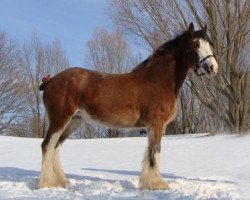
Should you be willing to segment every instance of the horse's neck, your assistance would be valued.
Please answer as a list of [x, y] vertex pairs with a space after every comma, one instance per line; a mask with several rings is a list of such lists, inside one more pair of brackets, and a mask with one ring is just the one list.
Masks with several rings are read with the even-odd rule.
[[150, 66], [151, 74], [157, 74], [158, 79], [169, 89], [169, 87], [173, 89], [173, 91], [177, 97], [179, 92], [188, 73], [188, 69], [189, 69], [182, 60], [179, 60], [175, 59], [175, 55], [171, 53], [171, 55], [161, 57], [156, 60], [152, 63], [152, 66]]

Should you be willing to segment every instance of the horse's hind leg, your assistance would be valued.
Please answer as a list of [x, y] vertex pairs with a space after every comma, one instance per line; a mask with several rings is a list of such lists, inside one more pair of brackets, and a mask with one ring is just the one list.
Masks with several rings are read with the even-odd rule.
[[61, 186], [59, 187], [64, 187], [64, 183], [60, 181], [54, 171], [53, 166], [52, 159], [55, 149], [57, 143], [67, 123], [64, 123], [60, 125], [56, 125], [52, 123], [49, 126], [48, 131], [44, 140], [42, 143], [42, 168], [40, 176], [39, 185], [40, 188], [47, 187], [56, 187]]
[[139, 184], [142, 189], [157, 190], [162, 190], [167, 189], [169, 188], [166, 182], [161, 178], [160, 171], [160, 158], [161, 144], [161, 140], [164, 129], [164, 125], [160, 124], [156, 123], [158, 124], [151, 125], [149, 128], [148, 139], [149, 141], [147, 150], [145, 154], [145, 159], [144, 157], [142, 171], [140, 179]]
[[60, 182], [62, 182], [65, 184], [69, 183], [68, 179], [65, 176], [61, 162], [59, 153], [63, 142], [67, 139], [69, 135], [73, 132], [80, 126], [83, 121], [83, 118], [79, 115], [75, 114], [71, 119], [71, 120], [67, 126], [62, 133], [56, 145], [55, 150], [53, 154], [52, 160], [53, 164], [54, 171], [59, 179], [60, 179]]

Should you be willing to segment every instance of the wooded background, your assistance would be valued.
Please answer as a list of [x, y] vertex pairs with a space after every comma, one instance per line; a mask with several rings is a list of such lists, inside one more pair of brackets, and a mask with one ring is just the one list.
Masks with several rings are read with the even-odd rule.
[[[190, 74], [179, 95], [178, 111], [176, 120], [167, 127], [166, 134], [178, 134], [207, 132], [214, 133], [223, 132], [240, 134], [245, 133], [250, 129], [250, 58], [249, 54], [250, 44], [250, 2], [246, 0], [203, 0], [199, 1], [191, 0], [172, 0], [168, 1], [162, 0], [107, 0], [107, 11], [116, 28], [115, 32], [110, 32], [104, 28], [98, 26], [91, 39], [87, 43], [87, 52], [82, 52], [89, 68], [108, 73], [121, 73], [128, 72], [139, 63], [142, 62], [141, 55], [135, 54], [130, 46], [131, 42], [134, 46], [138, 45], [150, 54], [158, 46], [186, 30], [190, 22], [194, 22], [198, 30], [207, 24], [209, 35], [214, 45], [214, 52], [220, 68], [219, 73], [216, 77], [209, 79]], [[28, 137], [41, 137], [45, 134], [47, 125], [46, 114], [43, 107], [42, 94], [38, 89], [42, 77], [48, 74], [54, 75], [70, 66], [67, 57], [59, 40], [55, 39], [52, 43], [46, 43], [39, 38], [39, 34], [34, 33], [30, 41], [22, 44], [9, 38], [2, 29], [0, 36], [0, 134]], [[117, 137], [141, 135], [139, 131], [107, 129], [103, 127], [97, 127], [86, 122], [72, 135], [76, 138]]]

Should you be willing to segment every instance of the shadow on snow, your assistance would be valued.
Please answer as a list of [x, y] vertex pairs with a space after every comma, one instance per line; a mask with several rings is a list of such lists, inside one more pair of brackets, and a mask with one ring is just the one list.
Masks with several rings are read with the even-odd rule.
[[[32, 180], [38, 182], [38, 179], [40, 172], [38, 171], [24, 169], [11, 167], [0, 167], [0, 180], [3, 181], [10, 181], [21, 182], [29, 180]], [[235, 184], [234, 182], [228, 181], [222, 181], [214, 179], [199, 178], [198, 176], [197, 178], [191, 177], [179, 176], [172, 174], [166, 173], [162, 173], [162, 177], [165, 179], [179, 179], [189, 181], [194, 181], [209, 182], [214, 183], [219, 182], [224, 183]], [[138, 177], [140, 176], [140, 172], [138, 171], [115, 170], [106, 169], [90, 168], [82, 168], [82, 170], [101, 172], [106, 172], [116, 174], [124, 175], [128, 175]], [[116, 181], [118, 180], [102, 179], [104, 178], [90, 176], [71, 174], [66, 174], [66, 176], [70, 179], [81, 180], [100, 181]], [[119, 181], [123, 181], [125, 180], [121, 180]]]

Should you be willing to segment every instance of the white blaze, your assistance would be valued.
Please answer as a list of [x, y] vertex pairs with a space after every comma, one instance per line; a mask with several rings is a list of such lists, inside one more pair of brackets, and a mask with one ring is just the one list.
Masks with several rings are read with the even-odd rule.
[[[213, 55], [213, 53], [208, 42], [203, 39], [199, 39], [200, 47], [199, 45], [198, 52], [200, 60], [200, 61], [210, 55]], [[218, 71], [218, 64], [214, 57], [210, 57], [206, 59], [202, 62], [201, 66], [203, 64], [207, 64], [208, 66], [212, 66], [213, 64], [213, 71], [216, 75]], [[206, 71], [203, 68], [202, 66], [202, 70]]]

